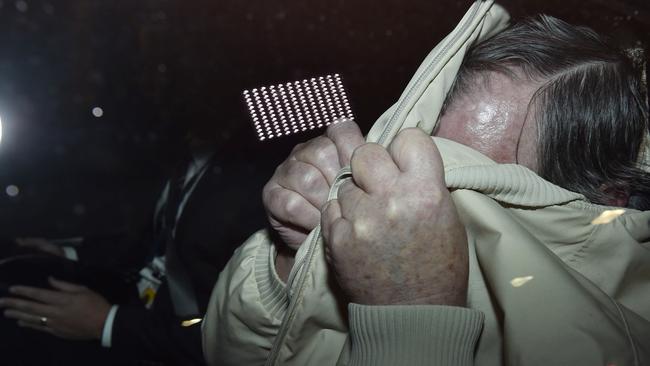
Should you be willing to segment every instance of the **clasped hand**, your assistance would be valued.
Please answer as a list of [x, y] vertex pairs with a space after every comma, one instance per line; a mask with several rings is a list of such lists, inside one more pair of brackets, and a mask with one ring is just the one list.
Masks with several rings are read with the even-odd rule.
[[0, 298], [0, 308], [4, 309], [4, 317], [17, 320], [19, 326], [26, 327], [52, 334], [61, 338], [81, 340], [100, 340], [104, 323], [111, 306], [101, 295], [83, 286], [50, 278], [49, 282], [53, 289], [47, 289], [24, 286], [14, 286], [10, 287], [10, 293], [19, 297]]
[[[365, 143], [358, 127], [352, 122], [342, 122], [329, 127], [326, 135], [297, 147], [292, 154], [278, 169], [265, 188], [264, 201], [271, 223], [288, 246], [296, 249], [318, 222], [319, 211], [327, 258], [341, 287], [353, 302], [371, 305], [410, 304], [435, 304], [465, 306], [468, 271], [467, 238], [445, 182], [442, 160], [433, 139], [418, 129], [408, 129], [399, 133], [387, 149], [374, 143]], [[338, 169], [349, 164], [353, 177], [340, 187], [337, 200], [326, 202], [328, 192]]]

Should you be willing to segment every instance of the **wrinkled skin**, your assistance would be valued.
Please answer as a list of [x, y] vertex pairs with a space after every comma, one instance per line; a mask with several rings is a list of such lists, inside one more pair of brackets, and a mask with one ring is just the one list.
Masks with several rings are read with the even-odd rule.
[[468, 258], [465, 232], [444, 182], [444, 172], [441, 157], [432, 139], [419, 129], [408, 129], [399, 133], [387, 150], [376, 144], [366, 144], [356, 149], [351, 160], [353, 179], [343, 184], [339, 191], [339, 200], [332, 200], [324, 210], [321, 224], [329, 261], [333, 267], [339, 283], [350, 299], [355, 303], [372, 305], [409, 304], [433, 304], [465, 306], [468, 274]]
[[313, 139], [306, 143], [297, 145], [286, 160], [279, 166], [263, 190], [263, 201], [270, 224], [277, 231], [284, 243], [290, 248], [297, 249], [307, 236], [318, 224], [320, 220], [320, 211], [327, 199], [330, 187], [340, 169], [348, 165], [354, 149], [365, 142], [357, 124], [348, 122], [330, 125], [325, 135]]
[[[341, 286], [353, 301], [370, 304], [389, 304], [430, 303], [456, 305], [465, 305], [467, 267], [466, 248], [459, 243], [465, 240], [464, 231], [457, 222], [457, 215], [445, 186], [439, 154], [429, 136], [408, 129], [400, 134], [387, 150], [377, 145], [363, 143], [358, 129], [346, 127], [350, 122], [330, 126], [324, 138], [318, 138], [296, 148], [290, 157], [278, 169], [265, 189], [264, 202], [272, 225], [290, 248], [296, 249], [319, 222], [319, 212], [325, 202], [331, 183], [332, 172], [345, 165], [353, 151], [357, 162], [352, 164], [354, 180], [342, 186], [340, 201], [330, 203], [324, 210], [322, 222], [329, 258]], [[504, 75], [493, 73], [470, 93], [457, 99], [442, 117], [434, 134], [471, 147], [499, 163], [517, 163], [537, 171], [536, 143], [537, 130], [529, 109], [530, 99], [539, 85], [512, 80]], [[286, 279], [293, 265], [292, 251], [279, 251], [275, 267], [280, 277]], [[323, 174], [321, 179], [304, 178], [307, 169], [289, 168], [297, 164], [293, 160], [308, 162], [311, 178], [317, 170]], [[420, 164], [417, 169], [408, 170], [409, 163]], [[403, 143], [405, 136], [418, 142]]]

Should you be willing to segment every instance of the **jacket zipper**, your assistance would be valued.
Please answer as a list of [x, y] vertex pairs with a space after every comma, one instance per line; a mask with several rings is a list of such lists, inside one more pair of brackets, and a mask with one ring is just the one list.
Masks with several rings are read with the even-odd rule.
[[[264, 366], [275, 366], [283, 343], [297, 313], [296, 309], [305, 287], [308, 270], [312, 265], [313, 259], [320, 236], [321, 229], [319, 224], [315, 229], [306, 254], [300, 263], [295, 264], [301, 267], [295, 272], [299, 274], [297, 291], [291, 297], [291, 290], [296, 275], [290, 277], [287, 284], [287, 290], [290, 297], [289, 307], [274, 341], [269, 356]], [[425, 76], [429, 74], [431, 70], [448, 51], [451, 46], [465, 33], [468, 27], [474, 20], [480, 8], [480, 3], [486, 0], [476, 0], [471, 15], [459, 30], [433, 59], [418, 77], [415, 83], [408, 91], [391, 117], [380, 137], [378, 143], [383, 144], [399, 115], [401, 114], [407, 103], [413, 96], [414, 91], [418, 89], [421, 85]], [[335, 182], [338, 182], [350, 174], [349, 170], [340, 172]], [[332, 186], [332, 190], [338, 189], [338, 185]]]
[[409, 90], [398, 106], [396, 110], [392, 115], [377, 142], [378, 143], [384, 146], [385, 141], [389, 135], [397, 118], [402, 112], [412, 97], [414, 92], [419, 89], [426, 75], [430, 74], [432, 69], [449, 50], [450, 46], [456, 43], [460, 35], [464, 34], [467, 28], [475, 18], [479, 10], [480, 6], [478, 3], [483, 2], [482, 0], [477, 0], [470, 16], [466, 23], [465, 22], [461, 28], [460, 32], [456, 33], [453, 37], [434, 58], [427, 66], [423, 72], [419, 75], [414, 85]]

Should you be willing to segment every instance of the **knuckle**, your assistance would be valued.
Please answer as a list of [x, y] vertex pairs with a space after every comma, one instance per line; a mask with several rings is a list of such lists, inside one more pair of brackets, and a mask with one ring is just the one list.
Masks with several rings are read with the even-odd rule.
[[319, 187], [320, 179], [319, 175], [321, 174], [314, 170], [308, 169], [301, 176], [300, 183], [302, 188], [307, 191], [313, 191]]
[[371, 240], [371, 237], [375, 227], [371, 219], [365, 218], [367, 219], [363, 219], [357, 220], [353, 222], [352, 233], [355, 242], [367, 242]]
[[290, 157], [294, 156], [295, 154], [304, 149], [306, 144], [304, 143], [299, 143], [295, 145], [290, 154]]
[[268, 183], [271, 183], [276, 182], [280, 180], [282, 176], [286, 174], [285, 172], [287, 169], [287, 165], [290, 165], [290, 163], [296, 160], [286, 160], [276, 167], [276, 168], [273, 174]]
[[288, 177], [292, 177], [303, 174], [304, 170], [304, 164], [302, 163], [298, 163], [297, 161], [294, 161], [290, 162], [284, 163], [280, 174], [283, 176]]
[[273, 188], [277, 186], [274, 182], [270, 181], [268, 182], [267, 182], [263, 188], [262, 193], [262, 197], [264, 202], [266, 203], [270, 201], [273, 197], [274, 193], [274, 189]]
[[304, 204], [297, 195], [286, 195], [283, 201], [284, 210], [288, 218], [293, 218], [298, 216], [303, 210]]
[[336, 147], [332, 144], [330, 145], [323, 146], [315, 150], [314, 157], [316, 161], [320, 164], [330, 164], [338, 159]]
[[296, 157], [299, 156], [312, 155], [316, 151], [324, 146], [328, 144], [328, 140], [331, 144], [331, 140], [323, 136], [319, 136], [301, 145], [300, 149], [296, 149]]
[[285, 190], [281, 189], [271, 189], [268, 193], [264, 202], [265, 209], [273, 216], [277, 216], [282, 213], [283, 207], [286, 205], [285, 202], [287, 194], [286, 194]]
[[404, 216], [405, 211], [403, 206], [398, 200], [394, 198], [390, 198], [386, 206], [386, 215], [387, 219], [392, 221], [397, 220]]

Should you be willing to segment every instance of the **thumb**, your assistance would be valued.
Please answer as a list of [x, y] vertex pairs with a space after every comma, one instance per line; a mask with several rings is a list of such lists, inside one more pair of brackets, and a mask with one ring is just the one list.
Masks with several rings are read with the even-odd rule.
[[417, 174], [424, 179], [432, 179], [433, 181], [444, 185], [444, 168], [442, 158], [438, 149], [433, 139], [419, 128], [409, 128], [400, 132], [391, 143], [388, 150], [399, 169], [404, 172]]
[[359, 146], [365, 143], [365, 140], [358, 125], [352, 120], [343, 120], [329, 126], [326, 132], [327, 137], [333, 141], [336, 147], [341, 168], [350, 164], [350, 160], [355, 149]]

